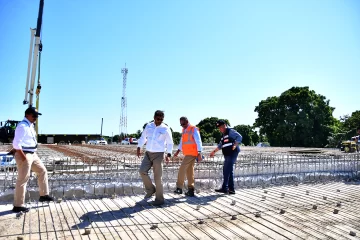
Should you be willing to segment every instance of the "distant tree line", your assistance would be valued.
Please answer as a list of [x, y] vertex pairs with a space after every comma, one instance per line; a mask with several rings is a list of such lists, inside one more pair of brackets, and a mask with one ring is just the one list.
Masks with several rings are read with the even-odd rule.
[[[330, 100], [307, 87], [292, 87], [284, 92], [279, 96], [273, 96], [259, 102], [254, 111], [259, 113], [253, 125], [237, 125], [232, 127], [242, 135], [243, 139], [242, 144], [248, 146], [255, 145], [260, 142], [268, 142], [271, 146], [288, 147], [338, 147], [341, 141], [349, 139], [356, 134], [356, 130], [360, 125], [360, 111], [357, 110], [350, 115], [345, 115], [337, 119], [332, 116], [335, 108], [330, 106]], [[202, 120], [196, 125], [200, 130], [201, 138], [204, 143], [216, 143], [220, 141], [221, 135], [220, 131], [216, 128], [216, 121], [220, 119], [216, 117], [209, 117]], [[171, 129], [173, 136], [174, 143], [179, 144], [181, 133], [175, 132]], [[127, 135], [129, 137], [140, 138], [142, 130], [138, 130], [136, 133]], [[115, 135], [113, 141], [117, 142], [120, 135]], [[221, 118], [230, 126], [232, 126], [227, 119]], [[142, 126], [144, 130], [147, 123]]]

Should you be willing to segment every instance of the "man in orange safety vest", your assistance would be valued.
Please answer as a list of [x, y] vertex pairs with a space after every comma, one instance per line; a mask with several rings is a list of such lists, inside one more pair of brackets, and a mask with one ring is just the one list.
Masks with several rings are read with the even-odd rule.
[[174, 155], [176, 158], [181, 150], [185, 156], [183, 160], [179, 169], [177, 181], [176, 185], [177, 189], [173, 192], [177, 194], [182, 194], [182, 190], [185, 178], [185, 174], [187, 176], [188, 186], [188, 190], [184, 195], [194, 197], [194, 186], [195, 182], [194, 177], [194, 167], [196, 159], [199, 163], [202, 159], [202, 144], [199, 129], [193, 125], [189, 124], [187, 117], [180, 117], [180, 124], [183, 128], [179, 146], [177, 151]]

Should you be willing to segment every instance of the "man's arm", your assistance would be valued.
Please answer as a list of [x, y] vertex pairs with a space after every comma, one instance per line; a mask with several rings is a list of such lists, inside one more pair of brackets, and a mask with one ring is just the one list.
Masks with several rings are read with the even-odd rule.
[[145, 143], [147, 139], [147, 132], [148, 124], [147, 124], [144, 130], [141, 135], [140, 139], [138, 140], [137, 151], [137, 156], [140, 157], [141, 153], [140, 149]]
[[198, 128], [195, 127], [194, 132], [194, 140], [197, 146], [198, 155], [197, 156], [197, 161], [200, 162], [204, 159], [203, 158], [201, 151], [202, 153], [202, 143], [199, 131], [198, 132]]
[[233, 146], [233, 150], [242, 142], [242, 138], [241, 134], [236, 131], [237, 130], [231, 129], [231, 131], [229, 133], [229, 137], [233, 138], [235, 141], [234, 145]]
[[173, 142], [172, 134], [170, 128], [167, 128], [167, 129], [166, 133], [167, 131], [165, 142], [166, 142], [167, 150], [166, 152], [172, 154], [173, 148], [174, 143]]
[[200, 134], [197, 128], [195, 128], [194, 133], [194, 139], [196, 143], [198, 152], [201, 152], [202, 150], [202, 143]]
[[242, 141], [242, 135], [235, 130], [233, 130], [233, 133], [234, 137], [233, 137], [237, 143], [241, 143]]
[[182, 152], [182, 136], [181, 134], [180, 141], [180, 142], [178, 146], [178, 149], [174, 155], [174, 157], [177, 157], [180, 152], [181, 150]]
[[139, 138], [137, 147], [140, 148], [145, 144], [147, 136], [147, 130], [148, 126], [147, 124], [143, 132], [142, 133], [140, 138]]
[[21, 160], [24, 161], [26, 160], [26, 156], [23, 151], [22, 148], [23, 138], [25, 137], [26, 131], [25, 126], [19, 124], [15, 131], [15, 136], [13, 142], [13, 147], [15, 150], [15, 151], [19, 153], [21, 157]]

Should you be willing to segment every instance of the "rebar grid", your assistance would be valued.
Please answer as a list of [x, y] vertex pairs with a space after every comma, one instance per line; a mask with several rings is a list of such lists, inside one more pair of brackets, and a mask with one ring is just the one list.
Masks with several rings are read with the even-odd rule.
[[[92, 147], [79, 145], [75, 146], [61, 145], [63, 146], [42, 146], [39, 150], [38, 154], [41, 158], [48, 171], [50, 192], [55, 196], [114, 195], [140, 194], [144, 192], [143, 185], [138, 171], [142, 159], [135, 156], [135, 148], [131, 146], [90, 146]], [[284, 152], [261, 152], [245, 151], [240, 153], [234, 168], [234, 179], [237, 188], [304, 183], [309, 182], [320, 182], [356, 179], [360, 177], [360, 165], [359, 154], [291, 154]], [[195, 164], [195, 189], [210, 189], [221, 185], [223, 173], [223, 156], [219, 152], [213, 159], [208, 156], [209, 148], [204, 152], [205, 158], [201, 163]], [[16, 183], [17, 172], [15, 166], [5, 166], [0, 173], [0, 199], [5, 196], [11, 195]], [[172, 191], [175, 187], [178, 170], [181, 163], [181, 158], [176, 158], [168, 163], [164, 163], [163, 174], [164, 191]], [[37, 184], [36, 174], [32, 174], [28, 183], [28, 191], [32, 194], [36, 194]]]

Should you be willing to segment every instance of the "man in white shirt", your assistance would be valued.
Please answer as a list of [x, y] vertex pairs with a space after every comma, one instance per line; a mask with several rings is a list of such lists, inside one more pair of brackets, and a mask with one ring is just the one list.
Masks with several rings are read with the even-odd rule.
[[25, 112], [25, 118], [17, 125], [13, 142], [13, 148], [16, 150], [15, 155], [16, 164], [17, 164], [18, 175], [16, 183], [14, 198], [14, 203], [13, 212], [28, 212], [30, 209], [24, 206], [25, 198], [26, 186], [30, 176], [30, 169], [37, 173], [40, 197], [39, 202], [47, 202], [55, 200], [47, 194], [49, 194], [48, 185], [48, 175], [45, 167], [39, 158], [36, 153], [37, 147], [36, 133], [34, 127], [34, 123], [41, 114], [37, 112], [37, 109], [33, 107], [29, 107]]
[[[146, 151], [140, 167], [139, 172], [145, 186], [146, 192], [145, 199], [150, 197], [156, 192], [155, 199], [151, 204], [155, 206], [159, 206], [164, 204], [163, 185], [162, 180], [162, 176], [164, 153], [166, 152], [167, 154], [165, 158], [167, 163], [169, 161], [172, 153], [173, 147], [173, 143], [172, 134], [170, 129], [167, 125], [163, 123], [164, 115], [164, 111], [157, 110], [154, 115], [154, 121], [147, 124], [138, 142], [137, 149], [137, 155], [139, 158], [141, 153], [140, 149], [146, 142]], [[151, 167], [153, 167], [155, 187], [151, 180], [148, 173]]]

